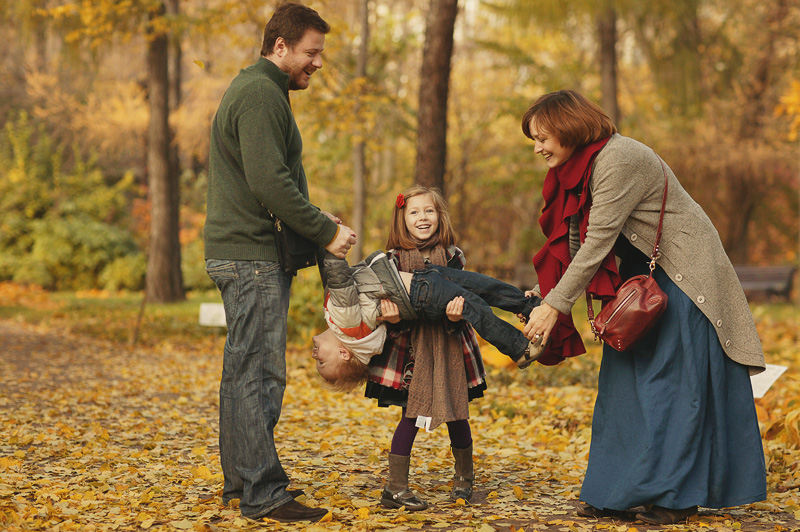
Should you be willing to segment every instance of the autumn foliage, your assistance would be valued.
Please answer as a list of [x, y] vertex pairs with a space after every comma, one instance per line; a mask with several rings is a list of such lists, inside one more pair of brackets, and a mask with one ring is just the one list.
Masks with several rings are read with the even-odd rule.
[[[138, 302], [107, 292], [54, 294], [5, 282], [0, 287], [0, 345], [5, 369], [0, 382], [0, 526], [7, 531], [162, 530], [218, 531], [255, 529], [296, 530], [295, 526], [242, 520], [235, 505], [227, 508], [219, 504], [222, 482], [217, 443], [218, 386], [224, 331], [196, 326], [198, 301], [194, 296], [182, 307], [166, 305], [147, 307], [141, 343], [130, 347], [127, 334], [136, 321]], [[279, 453], [295, 488], [304, 489], [303, 502], [331, 509], [323, 522], [306, 530], [356, 530], [535, 531], [649, 531], [641, 523], [578, 519], [574, 513], [589, 447], [600, 348], [581, 325], [590, 352], [555, 367], [535, 366], [524, 372], [512, 367], [488, 345], [482, 345], [489, 371], [487, 395], [469, 405], [476, 453], [476, 498], [470, 506], [448, 500], [453, 465], [445, 429], [418, 435], [412, 458], [411, 486], [432, 504], [428, 511], [417, 513], [383, 509], [377, 502], [386, 479], [386, 459], [399, 410], [379, 408], [356, 392], [345, 396], [322, 387], [308, 353], [308, 337], [319, 325], [319, 316], [301, 304], [291, 309], [289, 320], [308, 324], [293, 331], [287, 356], [288, 384], [281, 421], [275, 430]], [[797, 490], [800, 485], [800, 379], [796, 368], [800, 344], [797, 307], [760, 305], [752, 307], [769, 363], [789, 365], [789, 369], [757, 404], [768, 468], [768, 498], [765, 502], [728, 510], [703, 510], [680, 530], [752, 531], [788, 532], [800, 526]]]

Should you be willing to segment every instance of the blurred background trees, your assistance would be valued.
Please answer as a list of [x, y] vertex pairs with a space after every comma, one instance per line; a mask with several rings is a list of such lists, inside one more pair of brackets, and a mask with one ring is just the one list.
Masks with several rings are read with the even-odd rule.
[[[800, 114], [800, 0], [719, 0], [564, 2], [536, 0], [307, 0], [333, 27], [326, 40], [325, 63], [308, 90], [290, 94], [301, 131], [313, 202], [349, 222], [360, 220], [363, 250], [384, 246], [394, 197], [423, 174], [444, 186], [469, 268], [500, 272], [527, 286], [534, 284], [530, 258], [543, 242], [537, 223], [545, 168], [520, 130], [519, 117], [538, 94], [563, 88], [580, 90], [615, 114], [620, 131], [655, 148], [711, 216], [734, 263], [797, 263], [800, 238], [800, 148], [797, 137]], [[0, 0], [0, 267], [0, 279], [31, 282], [54, 289], [147, 287], [152, 300], [178, 300], [185, 291], [211, 286], [203, 270], [202, 236], [209, 129], [221, 95], [237, 71], [257, 59], [264, 25], [277, 2], [248, 0], [134, 0], [128, 1]], [[454, 20], [452, 56], [428, 56], [433, 71], [422, 66], [434, 8]], [[447, 140], [428, 157], [417, 145], [429, 148], [443, 129]], [[434, 95], [443, 93], [439, 78], [445, 78], [446, 124]], [[442, 11], [457, 4], [457, 15]]]

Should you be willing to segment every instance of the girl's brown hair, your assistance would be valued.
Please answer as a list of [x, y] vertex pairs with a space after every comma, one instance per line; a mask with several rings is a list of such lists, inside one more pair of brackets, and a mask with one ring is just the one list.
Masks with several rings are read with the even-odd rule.
[[556, 138], [562, 146], [569, 148], [584, 146], [608, 137], [617, 132], [616, 127], [606, 113], [597, 105], [575, 91], [569, 90], [560, 90], [539, 97], [528, 109], [522, 117], [522, 130], [526, 137], [534, 140], [530, 128], [532, 121], [536, 130], [546, 133]]
[[[445, 248], [455, 244], [455, 233], [451, 223], [449, 212], [446, 200], [438, 189], [415, 185], [403, 192], [397, 199], [395, 203], [387, 244], [387, 249], [417, 249], [441, 244]], [[438, 230], [429, 240], [422, 242], [414, 238], [409, 232], [405, 222], [405, 210], [409, 199], [416, 196], [427, 195], [431, 196], [438, 215]], [[402, 203], [400, 200], [402, 195]]]

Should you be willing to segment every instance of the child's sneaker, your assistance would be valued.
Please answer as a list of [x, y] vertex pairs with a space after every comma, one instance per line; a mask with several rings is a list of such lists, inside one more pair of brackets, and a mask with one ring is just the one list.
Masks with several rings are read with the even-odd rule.
[[542, 338], [538, 338], [533, 341], [531, 341], [523, 354], [516, 362], [517, 365], [521, 370], [526, 368], [539, 358], [549, 342], [549, 337], [547, 343], [542, 342]]
[[410, 320], [419, 319], [411, 303], [408, 293], [395, 264], [386, 254], [380, 251], [376, 251], [366, 258], [365, 262], [367, 266], [376, 276], [381, 285], [381, 287], [386, 296], [398, 306], [401, 318]]

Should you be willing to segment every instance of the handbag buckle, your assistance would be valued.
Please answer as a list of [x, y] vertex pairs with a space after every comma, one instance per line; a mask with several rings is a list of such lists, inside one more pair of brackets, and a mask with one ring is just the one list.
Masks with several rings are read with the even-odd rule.
[[590, 320], [586, 320], [590, 323], [591, 330], [594, 336], [594, 340], [598, 342], [601, 342], [599, 334], [599, 332], [596, 328], [594, 319], [588, 319]]

